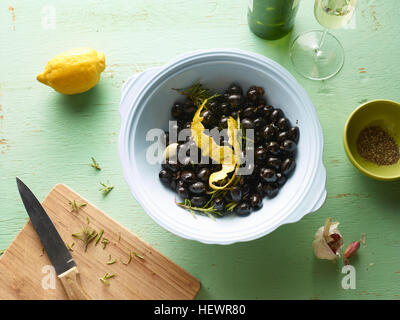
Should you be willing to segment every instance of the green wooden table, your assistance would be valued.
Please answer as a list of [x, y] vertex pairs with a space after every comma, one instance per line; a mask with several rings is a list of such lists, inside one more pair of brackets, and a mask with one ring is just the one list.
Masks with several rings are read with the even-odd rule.
[[[0, 3], [0, 249], [5, 249], [28, 219], [16, 188], [15, 177], [19, 176], [42, 198], [59, 182], [67, 184], [143, 239], [148, 242], [199, 278], [203, 284], [198, 299], [398, 299], [400, 295], [400, 182], [377, 182], [361, 175], [346, 158], [342, 144], [342, 130], [347, 117], [361, 102], [378, 97], [400, 101], [400, 23], [400, 7], [397, 0], [359, 0], [355, 23], [352, 28], [334, 31], [344, 46], [346, 54], [345, 65], [338, 75], [326, 82], [312, 82], [296, 74], [289, 61], [288, 48], [293, 38], [299, 33], [320, 27], [313, 17], [313, 0], [302, 0], [293, 33], [275, 42], [259, 39], [249, 31], [246, 18], [247, 0], [210, 0], [82, 1], [72, 0], [63, 3], [59, 1], [22, 1], [10, 0]], [[297, 223], [283, 226], [269, 235], [255, 241], [227, 246], [207, 245], [179, 238], [161, 228], [148, 217], [132, 197], [123, 177], [117, 150], [120, 119], [118, 110], [121, 86], [128, 77], [150, 67], [161, 66], [179, 54], [193, 50], [218, 47], [238, 48], [257, 52], [273, 59], [289, 70], [307, 91], [316, 108], [323, 128], [325, 140], [324, 161], [327, 168], [327, 201], [320, 210]], [[60, 52], [80, 46], [89, 46], [105, 53], [107, 66], [97, 87], [87, 93], [75, 96], [63, 96], [34, 80], [51, 57]], [[328, 216], [341, 222], [340, 229], [347, 243], [359, 239], [362, 232], [367, 234], [367, 244], [352, 261], [356, 271], [356, 289], [343, 289], [341, 285], [343, 261], [336, 264], [315, 259], [311, 246], [314, 234]], [[109, 180], [116, 188], [105, 198], [99, 191], [99, 182]], [[104, 169], [99, 173], [88, 165], [93, 155]]]

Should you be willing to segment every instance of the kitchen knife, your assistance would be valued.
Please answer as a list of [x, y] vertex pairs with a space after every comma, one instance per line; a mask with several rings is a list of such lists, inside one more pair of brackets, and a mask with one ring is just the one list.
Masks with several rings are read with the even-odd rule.
[[19, 192], [26, 210], [35, 229], [51, 262], [52, 263], [69, 299], [74, 300], [85, 300], [90, 299], [81, 286], [80, 275], [74, 260], [49, 217], [40, 203], [31, 191], [20, 179], [16, 178]]

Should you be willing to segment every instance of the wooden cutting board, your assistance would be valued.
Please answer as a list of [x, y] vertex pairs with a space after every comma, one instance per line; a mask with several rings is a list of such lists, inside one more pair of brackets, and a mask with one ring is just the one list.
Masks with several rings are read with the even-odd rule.
[[[200, 281], [152, 247], [133, 234], [66, 186], [59, 184], [54, 187], [43, 202], [43, 206], [64, 241], [70, 245], [74, 244], [71, 253], [81, 274], [81, 280], [84, 290], [94, 299], [194, 299], [200, 288]], [[39, 238], [29, 220], [0, 258], [0, 299], [68, 299], [58, 278], [53, 276], [50, 263]], [[89, 227], [97, 231], [104, 230], [103, 237], [110, 241], [103, 250], [103, 245], [100, 241], [97, 245], [92, 240], [85, 253], [83, 242], [72, 237], [72, 233], [79, 233], [89, 222]], [[70, 200], [80, 200], [87, 204], [77, 212], [71, 212]], [[106, 285], [100, 279], [107, 273], [116, 275]], [[137, 253], [128, 265], [122, 264], [129, 262], [129, 252]], [[111, 255], [111, 260], [116, 259], [116, 263], [107, 265]]]

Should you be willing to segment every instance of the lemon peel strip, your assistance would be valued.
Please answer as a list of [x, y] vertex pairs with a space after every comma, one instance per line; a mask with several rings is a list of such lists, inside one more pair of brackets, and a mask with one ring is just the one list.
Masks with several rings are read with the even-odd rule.
[[[213, 138], [204, 133], [205, 128], [201, 122], [204, 119], [200, 115], [203, 108], [207, 102], [207, 98], [198, 109], [193, 118], [191, 125], [191, 131], [194, 143], [201, 149], [203, 156], [208, 156], [213, 160], [221, 164], [222, 168], [220, 171], [212, 173], [209, 178], [209, 186], [215, 190], [220, 190], [226, 188], [235, 178], [240, 162], [240, 147], [237, 138], [238, 126], [237, 121], [230, 117], [228, 119], [228, 141], [233, 147], [233, 149], [228, 146], [222, 146], [217, 145]], [[232, 170], [234, 172], [230, 180], [225, 185], [221, 186], [215, 185], [214, 183], [225, 179]]]

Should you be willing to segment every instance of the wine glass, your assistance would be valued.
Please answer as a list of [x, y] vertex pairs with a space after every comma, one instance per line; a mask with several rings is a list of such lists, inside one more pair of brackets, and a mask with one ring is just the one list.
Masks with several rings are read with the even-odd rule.
[[317, 80], [325, 80], [337, 74], [343, 66], [345, 54], [342, 46], [338, 39], [328, 32], [328, 29], [339, 29], [348, 23], [351, 19], [355, 10], [357, 0], [315, 0], [314, 9], [314, 14], [319, 24], [324, 27], [324, 31], [309, 31], [298, 36], [293, 42], [290, 51], [290, 56], [295, 69], [299, 73], [308, 79]]

